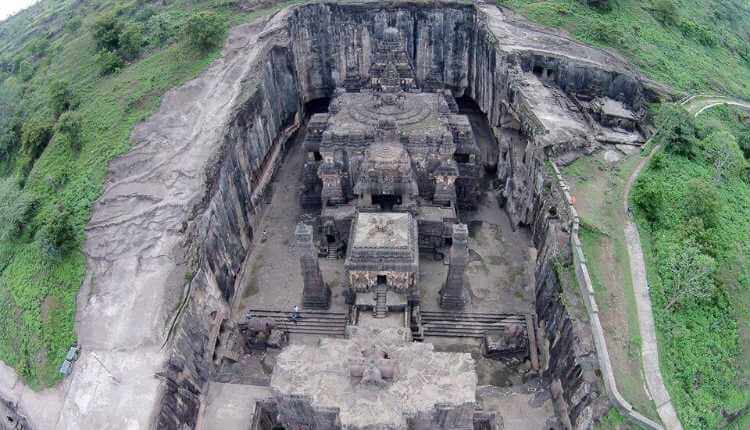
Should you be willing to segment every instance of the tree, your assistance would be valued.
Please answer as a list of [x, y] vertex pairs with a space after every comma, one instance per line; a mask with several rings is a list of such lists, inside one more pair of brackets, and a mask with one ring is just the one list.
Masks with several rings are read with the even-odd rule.
[[185, 30], [185, 34], [189, 44], [196, 49], [203, 51], [207, 51], [221, 44], [225, 30], [224, 24], [219, 16], [212, 12], [208, 12], [204, 11], [195, 13], [189, 18]]
[[98, 67], [100, 76], [105, 76], [117, 72], [121, 69], [123, 65], [123, 61], [118, 55], [113, 52], [105, 50], [101, 50], [97, 55], [96, 60], [97, 67]]
[[61, 203], [57, 208], [47, 219], [39, 234], [40, 235], [39, 242], [43, 250], [51, 257], [58, 257], [62, 256], [70, 250], [76, 239], [76, 233], [71, 221], [71, 214]]
[[664, 198], [662, 189], [660, 184], [649, 181], [646, 177], [642, 177], [637, 180], [633, 195], [633, 201], [637, 208], [644, 213], [645, 217], [649, 222], [654, 223], [658, 221], [660, 217]]
[[168, 20], [162, 15], [154, 15], [149, 20], [147, 25], [150, 42], [149, 43], [154, 46], [163, 46], [167, 41], [173, 37], [174, 31]]
[[98, 50], [116, 51], [120, 45], [120, 34], [124, 28], [122, 24], [113, 14], [109, 13], [101, 16], [96, 20], [93, 26], [93, 35]]
[[712, 185], [701, 179], [693, 179], [688, 184], [683, 206], [685, 210], [687, 218], [695, 217], [701, 219], [705, 227], [710, 228], [716, 226], [719, 221], [719, 216], [721, 209], [721, 196], [716, 188]]
[[59, 117], [64, 112], [70, 109], [73, 105], [73, 95], [67, 82], [59, 80], [54, 80], [49, 87], [49, 100], [50, 108], [55, 118]]
[[736, 136], [737, 142], [743, 153], [746, 159], [750, 159], [750, 129], [744, 129], [736, 132]]
[[18, 116], [10, 119], [5, 123], [0, 125], [0, 161], [9, 159], [13, 153], [17, 150], [21, 140], [21, 130], [22, 122]]
[[121, 58], [130, 61], [134, 60], [138, 55], [143, 45], [143, 31], [141, 26], [137, 24], [128, 24], [124, 29], [119, 36], [119, 53]]
[[656, 116], [655, 122], [659, 130], [658, 141], [666, 146], [667, 149], [674, 153], [685, 156], [691, 157], [695, 155], [698, 142], [697, 135], [698, 131], [691, 114], [681, 106], [676, 104], [663, 104]]
[[79, 151], [81, 147], [81, 130], [82, 116], [77, 112], [65, 112], [59, 117], [56, 127], [56, 133], [64, 138], [73, 151]]
[[18, 186], [12, 178], [7, 178], [0, 181], [0, 241], [5, 241], [14, 238], [21, 232], [28, 221], [31, 212], [32, 204], [31, 200]]
[[664, 277], [667, 281], [667, 303], [664, 309], [669, 310], [675, 306], [686, 303], [687, 301], [704, 299], [712, 296], [715, 290], [713, 275], [716, 269], [716, 264], [714, 259], [702, 253], [694, 242], [687, 241], [667, 257], [663, 272]]
[[702, 142], [705, 149], [705, 155], [707, 160], [712, 163], [715, 171], [714, 175], [714, 179], [717, 184], [724, 180], [735, 178], [743, 178], [747, 168], [747, 163], [739, 146], [733, 135], [726, 131], [722, 130], [711, 134]]
[[678, 10], [673, 0], [652, 0], [652, 5], [653, 7], [652, 12], [657, 20], [664, 24], [671, 25], [675, 25], [679, 20]]
[[37, 118], [33, 118], [25, 122], [22, 128], [21, 139], [22, 149], [25, 153], [32, 161], [39, 158], [52, 137], [52, 124], [48, 121]]

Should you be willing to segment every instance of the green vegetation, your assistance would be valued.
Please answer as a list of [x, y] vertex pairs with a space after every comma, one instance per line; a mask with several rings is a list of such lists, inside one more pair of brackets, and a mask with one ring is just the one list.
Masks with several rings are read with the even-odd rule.
[[196, 49], [205, 51], [213, 48], [220, 44], [223, 39], [223, 35], [225, 31], [224, 24], [221, 19], [214, 12], [200, 12], [191, 16], [186, 25], [185, 32], [188, 42]]
[[[93, 203], [100, 194], [109, 161], [130, 149], [129, 137], [135, 124], [156, 111], [162, 93], [200, 74], [216, 57], [227, 26], [268, 14], [290, 3], [281, 3], [273, 8], [251, 13], [240, 11], [236, 2], [227, 0], [179, 0], [157, 3], [138, 0], [87, 2], [72, 0], [42, 0], [28, 10], [0, 24], [0, 209], [0, 360], [14, 367], [34, 389], [52, 385], [60, 379], [58, 368], [69, 346], [75, 342], [74, 320], [76, 297], [85, 272], [85, 257], [80, 251]], [[196, 50], [185, 29], [192, 16], [205, 16], [204, 11], [210, 11], [211, 22], [222, 28], [219, 34], [209, 32], [207, 49]]]
[[641, 159], [637, 149], [633, 153], [616, 162], [606, 161], [603, 151], [586, 158], [582, 157], [561, 170], [576, 199], [575, 205], [581, 219], [581, 227], [579, 233], [600, 312], [600, 319], [607, 341], [608, 350], [619, 390], [637, 411], [652, 419], [658, 419], [655, 405], [646, 392], [640, 359], [641, 340], [623, 227], [625, 216], [622, 204], [625, 182]]
[[[646, 252], [649, 279], [660, 338], [663, 372], [685, 429], [748, 428], [750, 404], [750, 283], [749, 262], [750, 192], [746, 160], [750, 153], [750, 129], [747, 119], [728, 109], [717, 109], [696, 123], [685, 110], [668, 104], [654, 120], [662, 130], [654, 143], [663, 143], [667, 151], [656, 155], [634, 190], [633, 198]], [[555, 0], [499, 0], [500, 4], [514, 8], [537, 23], [567, 30], [574, 38], [598, 46], [616, 49], [655, 80], [692, 93], [711, 92], [750, 98], [750, 16], [747, 2], [738, 0], [610, 0], [607, 7], [591, 7], [601, 1]], [[591, 266], [601, 265], [600, 274], [608, 273], [610, 261], [602, 261], [602, 241], [608, 238], [582, 232]]]
[[742, 0], [610, 0], [607, 8], [588, 7], [583, 0], [499, 0], [500, 4], [516, 9], [524, 15], [541, 24], [565, 29], [576, 39], [598, 46], [614, 48], [639, 66], [645, 74], [656, 80], [690, 92], [711, 91], [750, 98], [750, 15], [747, 2]]
[[[649, 282], [660, 339], [663, 373], [683, 424], [687, 429], [715, 429], [727, 424], [726, 418], [750, 406], [750, 365], [747, 359], [750, 291], [750, 189], [747, 167], [732, 131], [747, 129], [747, 117], [731, 116], [726, 113], [694, 122], [672, 107], [664, 107], [658, 114], [659, 123], [675, 123], [675, 115], [686, 121], [681, 128], [685, 133], [666, 132], [660, 138], [666, 149], [638, 179], [632, 196], [645, 246]], [[685, 142], [692, 142], [691, 149], [686, 151]]]
[[606, 416], [596, 424], [595, 428], [598, 430], [622, 430], [632, 428], [627, 424], [629, 424], [616, 408], [612, 408]]

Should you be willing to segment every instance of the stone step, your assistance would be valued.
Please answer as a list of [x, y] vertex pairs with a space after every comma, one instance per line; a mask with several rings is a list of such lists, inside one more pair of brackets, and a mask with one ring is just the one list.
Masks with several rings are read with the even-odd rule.
[[521, 324], [516, 322], [508, 323], [464, 323], [444, 322], [436, 321], [424, 322], [423, 320], [423, 326], [428, 327], [436, 328], [465, 329], [481, 329], [485, 330], [494, 329], [499, 330], [514, 324]]
[[525, 325], [525, 321], [516, 319], [492, 320], [484, 320], [480, 321], [476, 320], [454, 320], [432, 319], [423, 319], [420, 321], [424, 324], [428, 324], [450, 326], [484, 327], [488, 326], [492, 327], [509, 326], [507, 325], [518, 324]]
[[279, 322], [278, 326], [282, 328], [299, 328], [314, 329], [327, 330], [344, 331], [346, 327], [346, 324], [322, 324], [306, 323], [301, 321], [296, 324], [292, 322]]
[[512, 316], [523, 317], [525, 314], [502, 313], [480, 312], [472, 312], [462, 311], [458, 312], [446, 311], [428, 311], [422, 310], [422, 315], [448, 316], [453, 316], [470, 317], [477, 316], [481, 317], [485, 316], [498, 317], [503, 317]]
[[525, 315], [501, 314], [478, 314], [472, 315], [452, 313], [446, 313], [442, 314], [421, 312], [421, 316], [423, 320], [434, 320], [457, 321], [509, 321], [514, 320], [521, 321], [525, 321]]
[[451, 332], [429, 331], [424, 331], [424, 337], [440, 337], [463, 338], [475, 338], [480, 339], [485, 337], [486, 333], [471, 333], [463, 332], [457, 333]]
[[[333, 312], [324, 310], [306, 309], [307, 310], [302, 310], [298, 313], [303, 317], [307, 315], [322, 318], [346, 318], [346, 313], [340, 312]], [[278, 310], [256, 309], [249, 309], [250, 313], [255, 316], [267, 316], [269, 317], [277, 315], [282, 316], [289, 316], [292, 314], [292, 310]]]
[[346, 327], [346, 321], [313, 321], [302, 318], [296, 324], [290, 319], [280, 320], [282, 319], [274, 320], [277, 324], [282, 326], [289, 325], [316, 327]]
[[321, 335], [332, 336], [336, 337], [341, 336], [341, 337], [345, 336], [345, 331], [332, 331], [311, 329], [301, 328], [296, 328], [294, 329], [287, 329], [286, 332], [292, 334], [298, 334]]

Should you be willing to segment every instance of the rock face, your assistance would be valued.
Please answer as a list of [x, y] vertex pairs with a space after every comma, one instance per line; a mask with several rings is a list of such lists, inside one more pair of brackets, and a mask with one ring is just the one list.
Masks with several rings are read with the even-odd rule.
[[560, 384], [568, 418], [576, 424], [593, 410], [591, 404], [598, 390], [585, 364], [594, 348], [584, 340], [585, 323], [572, 318], [555, 294], [550, 268], [552, 258], [566, 246], [550, 209], [556, 206], [544, 166], [547, 159], [591, 146], [588, 133], [596, 129], [586, 112], [586, 101], [600, 96], [615, 99], [639, 114], [662, 90], [644, 80], [618, 58], [538, 28], [495, 6], [445, 2], [430, 3], [412, 2], [339, 2], [297, 6], [281, 11], [269, 20], [233, 29], [222, 58], [197, 79], [166, 95], [158, 113], [134, 130], [135, 149], [111, 164], [108, 181], [87, 229], [87, 277], [79, 298], [79, 338], [83, 350], [56, 427], [61, 428], [189, 428], [195, 426], [202, 391], [211, 375], [216, 342], [221, 333], [221, 314], [228, 313], [240, 267], [250, 252], [264, 193], [289, 137], [302, 120], [306, 103], [329, 96], [348, 79], [367, 78], [375, 35], [392, 25], [403, 35], [420, 87], [447, 87], [456, 96], [473, 97], [495, 130], [499, 149], [498, 174], [511, 218], [516, 224], [530, 226], [539, 249], [544, 249], [537, 276], [539, 321], [544, 322], [551, 347], [547, 375]]

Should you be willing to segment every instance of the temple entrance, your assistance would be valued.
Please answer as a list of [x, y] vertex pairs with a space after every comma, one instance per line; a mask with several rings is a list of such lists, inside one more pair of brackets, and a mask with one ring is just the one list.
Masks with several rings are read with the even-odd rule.
[[387, 285], [387, 277], [384, 275], [378, 275], [377, 278], [377, 285]]
[[312, 115], [318, 113], [328, 113], [328, 108], [330, 104], [331, 99], [326, 97], [322, 98], [315, 99], [305, 103], [305, 111], [307, 116]]
[[400, 205], [402, 202], [401, 196], [388, 194], [381, 194], [372, 196], [372, 201], [373, 205], [379, 205], [382, 211], [389, 211], [393, 210], [394, 206]]

